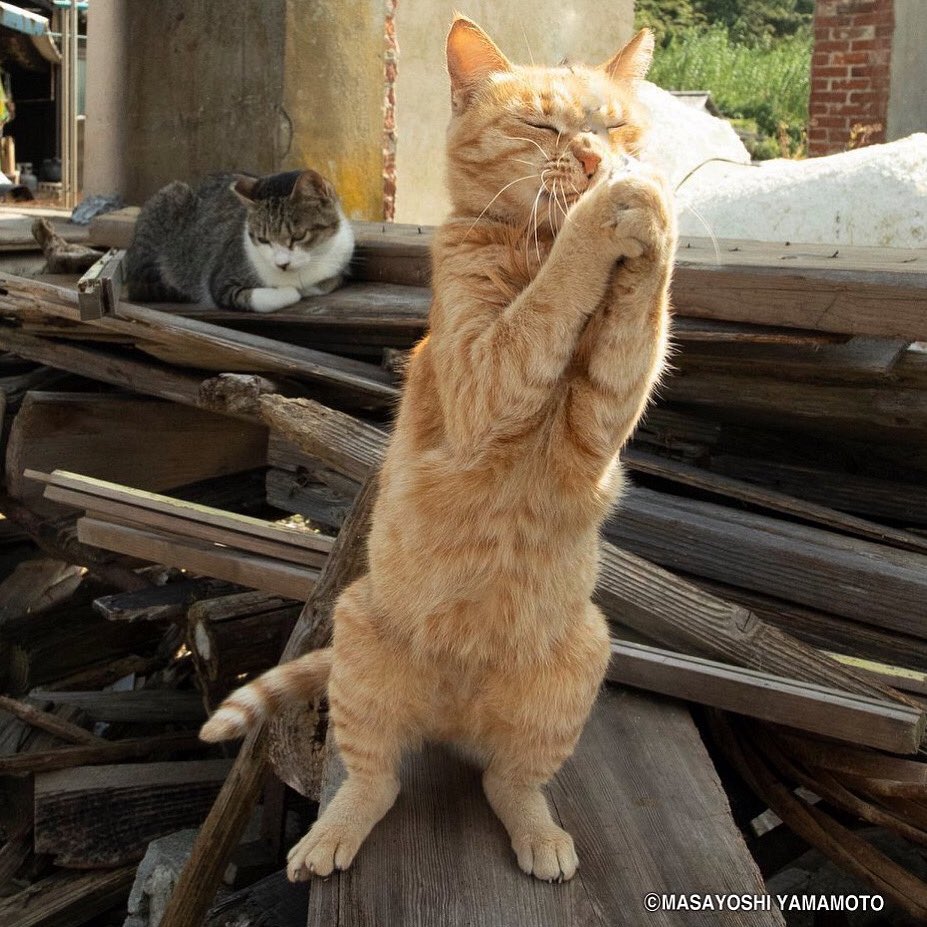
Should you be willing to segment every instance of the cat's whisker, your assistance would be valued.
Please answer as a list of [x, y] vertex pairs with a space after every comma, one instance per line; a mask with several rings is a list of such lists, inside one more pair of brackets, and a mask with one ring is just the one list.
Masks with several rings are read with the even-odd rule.
[[720, 266], [721, 262], [719, 243], [710, 225], [700, 211], [690, 204], [682, 204], [684, 208], [689, 210], [701, 224], [706, 231], [712, 243], [715, 256], [716, 264]]
[[540, 266], [541, 258], [539, 249], [538, 230], [538, 209], [540, 198], [544, 190], [543, 183], [539, 188], [533, 205], [534, 225], [534, 238], [538, 263]]
[[478, 222], [495, 201], [500, 196], [508, 189], [516, 183], [526, 180], [538, 178], [539, 174], [530, 174], [516, 179], [503, 186], [486, 205], [468, 229], [463, 239], [465, 240]]
[[546, 160], [548, 159], [548, 155], [540, 145], [535, 141], [526, 137], [518, 137], [502, 136], [508, 140], [515, 140], [527, 142], [535, 146]]
[[513, 158], [510, 160], [517, 162], [530, 166], [537, 167], [537, 166], [534, 162], [524, 159], [517, 158]]

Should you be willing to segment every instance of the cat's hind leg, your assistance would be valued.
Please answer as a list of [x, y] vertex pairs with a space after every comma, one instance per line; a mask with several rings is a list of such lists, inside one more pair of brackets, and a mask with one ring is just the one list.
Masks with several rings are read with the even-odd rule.
[[479, 741], [491, 756], [482, 781], [488, 801], [507, 830], [520, 869], [545, 881], [564, 881], [573, 878], [579, 863], [572, 837], [554, 821], [543, 789], [573, 752], [601, 682], [609, 654], [608, 635], [603, 616], [590, 602], [574, 628], [541, 666], [521, 665], [503, 672], [485, 689], [486, 726]]
[[393, 805], [399, 792], [398, 766], [405, 748], [418, 745], [418, 726], [416, 720], [423, 700], [415, 674], [384, 640], [368, 605], [366, 580], [359, 580], [340, 597], [335, 614], [334, 662], [329, 687], [330, 723], [348, 776], [306, 836], [288, 854], [288, 875], [291, 881], [304, 881], [312, 875], [325, 876], [348, 867], [371, 830]]

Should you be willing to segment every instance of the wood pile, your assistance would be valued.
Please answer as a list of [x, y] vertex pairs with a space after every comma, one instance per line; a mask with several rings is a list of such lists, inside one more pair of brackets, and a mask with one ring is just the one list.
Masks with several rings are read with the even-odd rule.
[[[424, 332], [428, 303], [428, 229], [360, 224], [354, 282], [343, 289], [267, 316], [176, 306], [119, 305], [117, 313], [82, 320], [74, 275], [0, 281], [0, 397], [4, 410], [5, 488], [0, 503], [0, 754], [0, 923], [79, 925], [122, 905], [149, 841], [186, 827], [203, 825], [161, 924], [176, 927], [203, 922], [253, 809], [261, 803], [262, 858], [277, 862], [284, 847], [289, 788], [322, 802], [341, 773], [325, 742], [325, 708], [292, 712], [250, 735], [234, 760], [196, 740], [197, 725], [227, 692], [279, 660], [326, 643], [336, 592], [364, 567], [363, 541], [406, 352]], [[685, 747], [708, 795], [718, 762], [748, 844], [760, 859], [781, 826], [761, 837], [749, 822], [770, 808], [787, 827], [914, 917], [927, 917], [927, 885], [856, 833], [859, 820], [921, 845], [927, 842], [927, 765], [921, 759], [927, 712], [927, 356], [927, 260], [925, 253], [748, 243], [689, 241], [681, 245], [674, 287], [677, 348], [658, 398], [623, 456], [631, 486], [604, 531], [598, 600], [613, 626], [609, 684], [630, 690], [657, 729], [668, 696], [695, 707], [711, 755]], [[604, 699], [576, 769], [611, 762], [604, 739], [619, 721], [618, 701]], [[135, 217], [128, 211], [99, 218], [90, 238], [101, 249], [126, 247]], [[686, 708], [672, 723], [674, 745], [702, 743]], [[329, 887], [311, 895], [310, 923], [331, 923]], [[670, 746], [654, 735], [638, 748], [657, 751], [670, 778]], [[351, 897], [367, 898], [362, 868], [352, 882]], [[392, 839], [412, 839], [409, 819], [396, 823]]]

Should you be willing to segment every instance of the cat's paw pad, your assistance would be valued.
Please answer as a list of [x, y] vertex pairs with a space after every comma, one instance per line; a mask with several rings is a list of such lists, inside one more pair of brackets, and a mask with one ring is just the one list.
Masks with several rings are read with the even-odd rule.
[[299, 290], [291, 285], [282, 287], [263, 287], [253, 289], [250, 294], [249, 307], [251, 311], [259, 313], [271, 313], [290, 306], [300, 301], [301, 297]]
[[350, 866], [362, 842], [362, 838], [348, 825], [341, 823], [326, 824], [318, 821], [311, 829], [290, 851], [288, 855], [287, 872], [290, 882], [299, 882], [306, 881], [313, 875], [324, 877], [330, 876], [334, 870], [344, 870]]
[[519, 867], [526, 873], [544, 881], [553, 882], [569, 881], [575, 874], [579, 864], [573, 840], [570, 834], [555, 825], [533, 833], [525, 834], [513, 839], [512, 843], [517, 859]]

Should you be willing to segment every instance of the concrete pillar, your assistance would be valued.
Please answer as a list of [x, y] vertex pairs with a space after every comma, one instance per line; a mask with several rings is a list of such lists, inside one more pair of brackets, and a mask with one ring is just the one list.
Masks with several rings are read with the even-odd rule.
[[384, 34], [386, 10], [385, 0], [355, 0], [348, 4], [335, 0], [287, 0], [283, 101], [283, 109], [291, 127], [291, 138], [282, 164], [288, 169], [308, 164], [333, 181], [341, 196], [347, 214], [354, 219], [383, 219]]
[[888, 107], [887, 140], [894, 140], [914, 133], [927, 131], [927, 56], [925, 52], [925, 36], [927, 32], [927, 4], [922, 0], [895, 0], [895, 21], [891, 65], [891, 88]]
[[470, 0], [465, 5], [456, 0], [399, 0], [395, 25], [399, 49], [396, 89], [396, 222], [435, 223], [442, 221], [449, 207], [444, 182], [444, 137], [449, 114], [450, 94], [445, 62], [445, 37], [457, 8], [480, 24], [514, 63], [556, 64], [565, 57], [597, 64], [610, 58], [633, 33], [633, 0], [574, 0], [565, 6], [561, 0], [521, 0], [499, 4], [496, 0]]
[[260, 0], [160, 0], [155, 4], [126, 0], [97, 0], [92, 4], [88, 61], [88, 119], [87, 192], [120, 192], [129, 202], [139, 203], [172, 179], [195, 181], [215, 170], [242, 170], [265, 174], [309, 165], [329, 177], [341, 191], [347, 213], [356, 218], [380, 219], [383, 209], [384, 0]]
[[127, 0], [96, 0], [88, 10], [86, 93], [86, 118], [84, 130], [83, 189], [85, 195], [123, 193], [125, 189], [125, 165], [126, 129], [125, 86], [127, 66]]

